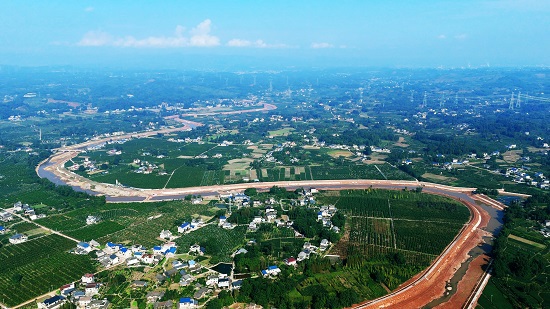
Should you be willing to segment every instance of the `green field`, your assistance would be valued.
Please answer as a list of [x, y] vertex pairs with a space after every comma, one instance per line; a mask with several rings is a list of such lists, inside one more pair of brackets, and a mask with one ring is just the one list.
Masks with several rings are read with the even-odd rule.
[[96, 268], [89, 256], [78, 256], [67, 252], [76, 246], [74, 242], [57, 235], [49, 235], [16, 245], [5, 246], [0, 249], [0, 291], [0, 298], [7, 306], [13, 306], [60, 287], [62, 285], [77, 280], [85, 273], [94, 272]]
[[453, 240], [469, 217], [469, 212], [466, 207], [449, 199], [437, 196], [408, 191], [366, 190], [342, 191], [339, 196], [328, 196], [324, 202], [333, 202], [339, 210], [346, 212], [349, 220], [349, 242], [344, 244], [338, 244], [339, 249], [350, 255], [360, 255], [368, 257], [377, 258], [398, 252], [404, 256], [408, 264], [425, 267]]
[[216, 260], [220, 262], [232, 262], [230, 255], [244, 243], [244, 238], [247, 226], [239, 226], [231, 230], [226, 230], [214, 225], [208, 225], [190, 233], [184, 235], [176, 240], [176, 242], [181, 249], [181, 252], [186, 252], [192, 244], [198, 244], [206, 248], [206, 254], [211, 255]]

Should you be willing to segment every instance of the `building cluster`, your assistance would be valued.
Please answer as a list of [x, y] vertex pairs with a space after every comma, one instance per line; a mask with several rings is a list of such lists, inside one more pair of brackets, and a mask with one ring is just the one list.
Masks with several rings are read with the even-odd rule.
[[106, 299], [99, 299], [98, 297], [101, 284], [96, 282], [94, 274], [88, 274], [83, 275], [80, 281], [74, 282], [64, 285], [59, 288], [59, 294], [48, 298], [38, 303], [38, 309], [57, 309], [69, 302], [73, 304], [80, 309], [107, 309], [111, 303]]

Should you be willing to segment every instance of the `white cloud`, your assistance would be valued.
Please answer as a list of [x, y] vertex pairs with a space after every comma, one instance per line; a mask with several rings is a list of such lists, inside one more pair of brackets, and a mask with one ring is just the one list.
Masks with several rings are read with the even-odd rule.
[[94, 7], [93, 7], [89, 6], [91, 7], [86, 7], [84, 11], [87, 12], [93, 12], [94, 11]]
[[463, 40], [467, 38], [468, 37], [467, 34], [457, 34], [459, 35], [455, 35], [454, 38], [458, 40]]
[[327, 48], [331, 48], [335, 47], [331, 44], [326, 42], [323, 42], [319, 43], [313, 43], [311, 44], [311, 48], [318, 49]]
[[228, 41], [226, 45], [232, 47], [248, 47], [252, 45], [252, 42], [247, 40], [237, 39], [233, 39], [229, 41]]
[[226, 45], [230, 47], [243, 47], [264, 48], [288, 48], [289, 46], [285, 44], [269, 44], [264, 41], [260, 39], [255, 41], [252, 41], [240, 39], [233, 39], [229, 41], [228, 41]]
[[442, 34], [439, 35], [435, 38], [440, 39], [446, 39], [446, 35]]
[[108, 33], [100, 31], [88, 31], [83, 37], [77, 44], [79, 46], [102, 46], [107, 45], [111, 42], [112, 38], [111, 37]]
[[191, 35], [190, 44], [192, 46], [203, 47], [216, 46], [220, 45], [220, 41], [218, 37], [210, 35], [211, 27], [211, 19], [206, 19], [190, 31]]
[[216, 36], [210, 35], [211, 27], [211, 22], [208, 18], [189, 31], [190, 37], [184, 36], [185, 28], [180, 25], [177, 26], [172, 36], [152, 36], [140, 39], [133, 36], [128, 36], [120, 38], [114, 38], [106, 32], [91, 31], [85, 34], [83, 38], [76, 44], [79, 46], [115, 46], [119, 47], [150, 48], [163, 48], [186, 47], [210, 47], [220, 45], [220, 39]]

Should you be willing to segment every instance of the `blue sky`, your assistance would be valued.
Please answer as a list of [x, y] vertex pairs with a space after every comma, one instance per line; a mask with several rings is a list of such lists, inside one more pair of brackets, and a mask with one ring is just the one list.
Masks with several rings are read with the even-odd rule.
[[350, 0], [328, 1], [321, 0], [239, 1], [56, 1], [0, 0], [0, 65], [34, 65], [135, 66], [164, 67], [193, 65], [200, 66], [232, 64], [306, 66], [399, 66], [458, 67], [487, 65], [496, 66], [550, 65], [550, 0], [452, 1], [402, 1]]

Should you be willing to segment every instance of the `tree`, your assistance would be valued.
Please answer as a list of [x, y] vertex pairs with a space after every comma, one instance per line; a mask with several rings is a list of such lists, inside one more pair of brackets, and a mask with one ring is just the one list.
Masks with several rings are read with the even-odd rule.
[[256, 188], [247, 188], [246, 190], [245, 188], [244, 194], [250, 197], [253, 196], [257, 195], [257, 193], [258, 193]]

